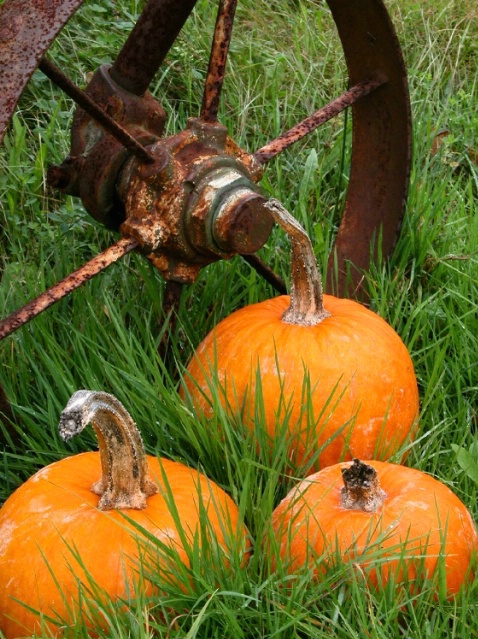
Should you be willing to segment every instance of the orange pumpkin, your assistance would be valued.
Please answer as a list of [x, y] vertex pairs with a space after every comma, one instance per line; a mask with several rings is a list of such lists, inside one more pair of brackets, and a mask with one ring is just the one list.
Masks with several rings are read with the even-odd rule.
[[[89, 578], [113, 601], [127, 598], [138, 585], [138, 557], [142, 535], [133, 525], [138, 525], [176, 551], [178, 559], [188, 565], [185, 537], [192, 543], [194, 535], [204, 531], [204, 515], [211, 532], [226, 555], [240, 544], [245, 548], [246, 530], [239, 522], [238, 509], [226, 493], [200, 473], [176, 462], [145, 455], [138, 429], [124, 408], [112, 395], [80, 390], [71, 399], [61, 417], [60, 429], [65, 439], [79, 432], [91, 421], [98, 435], [100, 451], [72, 456], [43, 468], [13, 493], [0, 510], [0, 628], [7, 639], [28, 636], [41, 630], [40, 618], [20, 602], [68, 626], [80, 614], [88, 614], [78, 603], [79, 583], [89, 584]], [[58, 634], [58, 626], [45, 622], [51, 633]], [[173, 513], [168, 489], [172, 491], [177, 514]], [[146, 594], [152, 588], [146, 584]]]
[[439, 557], [443, 558], [446, 574], [447, 595], [456, 594], [467, 578], [471, 578], [470, 569], [472, 557], [478, 550], [478, 534], [469, 511], [451, 490], [433, 477], [415, 469], [379, 461], [362, 462], [356, 460], [352, 463], [336, 464], [306, 478], [283, 499], [272, 515], [272, 528], [282, 562], [287, 572], [292, 574], [302, 567], [314, 568], [318, 576], [339, 558], [361, 568], [372, 585], [384, 584], [392, 577], [396, 583], [408, 583], [411, 590], [416, 576], [432, 578], [438, 569]]
[[[232, 414], [241, 411], [244, 422], [253, 429], [256, 408], [257, 378], [260, 378], [266, 426], [270, 437], [274, 438], [287, 413], [290, 442], [290, 458], [298, 465], [319, 449], [318, 468], [356, 457], [388, 459], [413, 437], [419, 409], [418, 389], [413, 364], [406, 347], [397, 333], [380, 317], [357, 302], [323, 295], [320, 276], [308, 235], [276, 201], [270, 201], [269, 210], [292, 237], [292, 296], [282, 296], [238, 310], [218, 324], [199, 346], [188, 365], [184, 380], [183, 397], [190, 396], [196, 410], [208, 416], [212, 415], [214, 394]], [[303, 395], [306, 380], [310, 389], [312, 412], [305, 410], [307, 398]]]

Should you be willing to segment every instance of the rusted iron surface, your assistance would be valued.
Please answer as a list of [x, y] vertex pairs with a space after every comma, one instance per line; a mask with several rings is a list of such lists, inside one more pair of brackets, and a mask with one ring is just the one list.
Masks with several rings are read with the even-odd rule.
[[39, 65], [39, 69], [53, 82], [61, 89], [98, 124], [108, 133], [114, 137], [121, 145], [130, 150], [137, 158], [143, 162], [152, 162], [155, 160], [144, 147], [124, 128], [117, 122], [105, 111], [84, 91], [78, 87], [55, 65], [48, 58], [43, 57]]
[[104, 131], [103, 123], [91, 109], [91, 102], [106, 113], [108, 121], [114, 121], [116, 128], [124, 131], [129, 140], [134, 140], [135, 148], [143, 151], [135, 154], [141, 162], [150, 162], [154, 160], [146, 146], [156, 141], [162, 135], [166, 117], [164, 110], [148, 91], [141, 98], [123, 89], [111, 78], [109, 65], [103, 65], [95, 73], [82, 95], [87, 96], [88, 110], [84, 109], [81, 101], [75, 113], [72, 130], [70, 154], [60, 167], [53, 168], [49, 173], [50, 184], [71, 195], [80, 196], [87, 211], [96, 219], [109, 228], [117, 230], [124, 219], [124, 213], [117, 198], [116, 185], [121, 167], [131, 155], [131, 145], [124, 139], [119, 140], [117, 135], [111, 136]]
[[248, 186], [241, 186], [236, 183], [235, 187], [222, 197], [219, 205], [213, 213], [211, 225], [209, 231], [215, 246], [227, 253], [252, 254], [259, 250], [267, 241], [272, 229], [272, 221], [264, 208], [266, 200], [263, 196], [253, 190]]
[[299, 123], [277, 138], [264, 146], [254, 153], [254, 157], [261, 163], [265, 163], [313, 131], [318, 127], [328, 121], [353, 104], [373, 91], [386, 82], [386, 79], [382, 77], [376, 77], [370, 79], [364, 80], [345, 92], [340, 96]]
[[397, 239], [405, 209], [408, 190], [411, 155], [411, 120], [407, 76], [398, 40], [388, 14], [381, 0], [327, 0], [336, 24], [347, 64], [350, 85], [356, 85], [374, 74], [379, 74], [388, 80], [385, 84], [352, 105], [352, 146], [351, 169], [346, 201], [334, 251], [329, 260], [327, 279], [327, 291], [350, 296], [362, 296], [360, 290], [363, 273], [380, 252], [385, 257], [390, 255]]
[[220, 0], [208, 68], [200, 114], [200, 118], [207, 122], [212, 122], [216, 121], [224, 78], [227, 58], [232, 32], [234, 17], [237, 4], [237, 0]]
[[120, 86], [134, 94], [140, 96], [147, 90], [152, 80], [198, 0], [149, 0], [131, 33], [116, 59], [111, 70], [111, 76]]
[[10, 119], [20, 96], [43, 55], [49, 47], [61, 29], [84, 0], [5, 0], [0, 8], [0, 144], [3, 139]]
[[123, 238], [98, 255], [64, 279], [12, 314], [0, 323], [0, 341], [48, 308], [102, 271], [138, 246], [137, 241], [131, 238]]
[[256, 252], [267, 240], [272, 228], [272, 220], [263, 207], [265, 200], [256, 185], [262, 174], [259, 164], [248, 154], [240, 149], [227, 134], [225, 127], [217, 123], [209, 123], [197, 118], [190, 120], [186, 129], [180, 133], [157, 141], [150, 149], [156, 159], [155, 165], [140, 165], [134, 157], [125, 166], [120, 181], [119, 194], [125, 206], [126, 218], [121, 227], [122, 232], [137, 239], [143, 252], [167, 279], [189, 284], [195, 280], [201, 267], [221, 258], [228, 258], [235, 254]]
[[171, 319], [175, 317], [179, 308], [179, 305], [183, 288], [183, 285], [177, 282], [171, 281], [167, 281], [164, 292], [163, 307], [164, 319]]

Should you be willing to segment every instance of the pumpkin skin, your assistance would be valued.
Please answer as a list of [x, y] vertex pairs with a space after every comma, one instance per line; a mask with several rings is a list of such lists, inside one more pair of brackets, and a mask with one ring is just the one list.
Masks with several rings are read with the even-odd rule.
[[[285, 569], [291, 575], [303, 566], [314, 567], [317, 576], [339, 558], [363, 569], [371, 586], [384, 585], [391, 577], [398, 583], [408, 582], [409, 588], [413, 591], [413, 581], [423, 568], [428, 578], [433, 576], [437, 568], [437, 555], [445, 555], [446, 585], [448, 597], [456, 594], [470, 574], [471, 559], [478, 551], [478, 535], [470, 513], [456, 495], [446, 486], [429, 475], [417, 470], [386, 462], [368, 461], [367, 465], [375, 469], [385, 496], [383, 503], [376, 512], [345, 508], [341, 502], [342, 470], [351, 465], [344, 463], [330, 466], [300, 482], [281, 502], [271, 517], [273, 533]], [[377, 568], [380, 564], [380, 577]]]
[[[397, 333], [383, 319], [357, 302], [324, 294], [323, 306], [331, 315], [312, 327], [283, 322], [282, 316], [290, 304], [290, 296], [282, 296], [240, 309], [219, 323], [200, 344], [188, 365], [184, 380], [183, 399], [189, 394], [196, 410], [210, 417], [213, 411], [211, 400], [214, 386], [221, 385], [218, 394], [222, 402], [232, 414], [241, 411], [246, 426], [253, 430], [257, 369], [260, 376], [266, 425], [269, 436], [273, 439], [285, 413], [280, 407], [281, 387], [283, 396], [282, 406], [292, 400], [289, 424], [290, 458], [294, 465], [301, 465], [316, 449], [321, 449], [315, 469], [357, 457], [361, 459], [388, 459], [413, 437], [419, 410], [418, 388], [413, 365], [406, 347]], [[307, 431], [307, 415], [301, 400], [306, 373], [309, 377], [315, 426], [311, 436]]]
[[[88, 583], [84, 571], [70, 550], [74, 548], [95, 583], [115, 601], [134, 591], [136, 570], [135, 560], [140, 552], [136, 539], [142, 535], [124, 518], [124, 514], [166, 544], [171, 544], [183, 562], [188, 565], [187, 554], [164, 495], [164, 472], [172, 491], [183, 529], [190, 538], [199, 527], [200, 494], [211, 529], [227, 555], [231, 543], [247, 533], [238, 524], [238, 509], [226, 493], [203, 475], [179, 463], [147, 456], [150, 476], [159, 488], [158, 493], [148, 497], [145, 510], [127, 509], [102, 511], [97, 508], [99, 497], [91, 491], [91, 486], [101, 475], [100, 453], [90, 452], [63, 459], [40, 470], [13, 493], [0, 510], [0, 628], [7, 639], [28, 636], [41, 630], [39, 617], [14, 600], [17, 599], [53, 618], [60, 617], [70, 624], [79, 613], [77, 603], [79, 580]], [[54, 635], [60, 632], [55, 624], [45, 623]], [[46, 560], [61, 588], [60, 593], [45, 562]], [[63, 599], [64, 595], [74, 610], [69, 611]], [[224, 539], [224, 533], [231, 530], [231, 539]]]

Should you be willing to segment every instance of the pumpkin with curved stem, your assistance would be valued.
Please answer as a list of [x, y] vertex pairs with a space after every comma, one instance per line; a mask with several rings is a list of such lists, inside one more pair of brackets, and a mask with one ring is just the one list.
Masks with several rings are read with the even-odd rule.
[[[30, 635], [41, 630], [40, 617], [32, 611], [40, 611], [50, 632], [57, 634], [58, 628], [49, 618], [68, 625], [80, 614], [88, 615], [88, 609], [79, 605], [79, 583], [86, 585], [81, 597], [84, 602], [92, 588], [98, 597], [106, 596], [105, 601], [121, 601], [131, 596], [138, 584], [138, 556], [144, 549], [145, 535], [152, 535], [173, 551], [173, 558], [188, 564], [188, 544], [192, 545], [197, 534], [202, 544], [205, 535], [216, 541], [226, 563], [229, 553], [247, 546], [246, 530], [239, 520], [238, 509], [226, 493], [203, 475], [179, 463], [145, 455], [140, 435], [130, 415], [114, 396], [101, 392], [79, 391], [72, 396], [60, 419], [60, 431], [65, 440], [78, 433], [91, 421], [99, 440], [99, 450], [69, 457], [43, 468], [14, 492], [0, 509], [0, 629], [8, 639]], [[152, 592], [151, 584], [144, 583], [146, 595]], [[171, 567], [164, 566], [171, 579]]]
[[[246, 424], [253, 429], [259, 378], [266, 428], [273, 439], [287, 415], [290, 442], [289, 451], [293, 464], [300, 464], [320, 450], [317, 467], [322, 467], [355, 457], [389, 459], [413, 437], [419, 409], [418, 387], [411, 358], [399, 335], [380, 317], [357, 302], [323, 294], [321, 280], [309, 238], [297, 221], [274, 199], [266, 204], [272, 215], [291, 237], [292, 245], [291, 271], [291, 295], [279, 297], [238, 310], [218, 324], [198, 347], [187, 367], [182, 397], [189, 395], [196, 410], [210, 417], [213, 411], [213, 396], [218, 396], [229, 411], [236, 413], [240, 411]], [[307, 384], [310, 388], [310, 400], [303, 394]]]
[[304, 566], [314, 569], [317, 575], [338, 560], [351, 562], [362, 569], [371, 585], [385, 585], [390, 578], [396, 583], [407, 583], [411, 591], [416, 578], [433, 578], [444, 567], [447, 596], [456, 594], [466, 580], [471, 578], [470, 569], [473, 555], [478, 552], [478, 534], [469, 511], [449, 488], [429, 475], [417, 470], [385, 462], [371, 461], [366, 464], [355, 459], [352, 464], [342, 463], [328, 467], [300, 482], [282, 501], [272, 515], [273, 534], [285, 570], [291, 575]]

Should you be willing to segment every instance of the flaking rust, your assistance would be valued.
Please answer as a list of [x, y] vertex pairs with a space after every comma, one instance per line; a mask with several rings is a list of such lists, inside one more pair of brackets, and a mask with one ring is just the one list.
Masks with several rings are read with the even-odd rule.
[[125, 220], [121, 226], [121, 233], [137, 238], [143, 252], [161, 272], [166, 279], [189, 284], [195, 280], [201, 267], [221, 258], [228, 258], [240, 253], [254, 253], [266, 242], [270, 234], [273, 222], [263, 205], [266, 201], [256, 184], [262, 174], [260, 167], [249, 154], [239, 148], [229, 137], [225, 128], [217, 123], [208, 123], [200, 118], [190, 120], [186, 129], [176, 135], [159, 140], [149, 148], [157, 161], [149, 167], [143, 166], [136, 158], [132, 158], [123, 170], [119, 191], [125, 204]]

